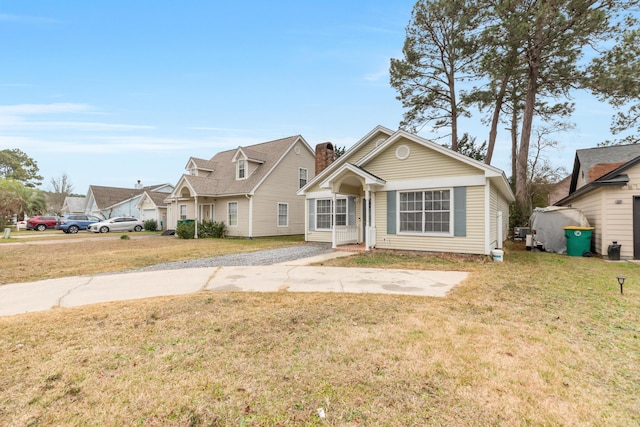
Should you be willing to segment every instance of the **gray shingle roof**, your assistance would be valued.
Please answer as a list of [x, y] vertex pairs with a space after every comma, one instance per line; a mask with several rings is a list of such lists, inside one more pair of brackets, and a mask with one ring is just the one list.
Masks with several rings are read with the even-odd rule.
[[587, 171], [599, 164], [625, 163], [630, 161], [639, 156], [640, 156], [640, 144], [632, 144], [628, 145], [624, 145], [601, 147], [586, 149], [576, 150], [576, 156], [583, 170]]
[[[577, 190], [578, 175], [581, 168], [585, 173], [585, 178], [588, 183], [593, 182], [616, 167], [629, 162], [640, 156], [640, 144], [631, 144], [629, 145], [619, 145], [576, 150], [576, 153], [569, 192], [571, 194]], [[603, 167], [603, 165], [615, 165], [615, 167]], [[595, 172], [600, 171], [600, 174]]]
[[[273, 168], [281, 157], [291, 145], [301, 137], [297, 135], [246, 147], [240, 147], [250, 159], [263, 161], [263, 163], [250, 165], [253, 172], [244, 180], [236, 180], [236, 164], [232, 160], [238, 149], [229, 150], [218, 153], [208, 161], [207, 165], [215, 165], [215, 171], [208, 177], [188, 175], [183, 175], [184, 179], [199, 196], [219, 196], [237, 194], [247, 194], [254, 190], [258, 184]], [[255, 170], [252, 169], [257, 166]]]
[[148, 186], [140, 189], [130, 188], [111, 187], [91, 185], [89, 188], [92, 193], [98, 209], [102, 210], [126, 200], [130, 199], [135, 196], [139, 195], [146, 191], [152, 192], [154, 190], [167, 184], [162, 184], [160, 185]]

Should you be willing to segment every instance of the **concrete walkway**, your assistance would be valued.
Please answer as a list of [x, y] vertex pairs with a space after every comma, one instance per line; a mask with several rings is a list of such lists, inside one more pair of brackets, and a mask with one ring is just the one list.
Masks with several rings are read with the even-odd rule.
[[468, 272], [401, 270], [387, 269], [326, 267], [309, 266], [309, 264], [336, 257], [353, 255], [345, 252], [334, 252], [327, 254], [270, 266], [214, 267], [71, 277], [34, 282], [9, 284], [0, 286], [0, 316], [5, 316], [47, 310], [56, 307], [71, 307], [97, 303], [193, 293], [202, 291], [221, 292], [237, 291], [260, 292], [334, 292], [365, 293], [441, 297], [467, 277]]

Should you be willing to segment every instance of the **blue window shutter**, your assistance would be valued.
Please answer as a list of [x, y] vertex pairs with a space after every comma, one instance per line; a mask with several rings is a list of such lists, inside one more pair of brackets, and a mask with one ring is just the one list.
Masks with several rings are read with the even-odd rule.
[[397, 191], [387, 191], [387, 234], [396, 234], [396, 207]]
[[455, 187], [453, 201], [454, 199], [454, 236], [466, 237], [466, 187]]
[[309, 208], [308, 209], [308, 227], [309, 231], [314, 231], [315, 229], [315, 199], [308, 199]]
[[356, 223], [356, 198], [352, 196], [348, 197], [348, 212], [347, 225], [355, 225]]

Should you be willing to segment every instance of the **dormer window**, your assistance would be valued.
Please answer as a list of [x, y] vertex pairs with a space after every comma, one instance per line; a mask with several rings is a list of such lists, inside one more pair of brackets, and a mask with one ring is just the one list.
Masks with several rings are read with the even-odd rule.
[[246, 177], [246, 160], [244, 159], [238, 159], [237, 164], [237, 178], [240, 179], [245, 179]]

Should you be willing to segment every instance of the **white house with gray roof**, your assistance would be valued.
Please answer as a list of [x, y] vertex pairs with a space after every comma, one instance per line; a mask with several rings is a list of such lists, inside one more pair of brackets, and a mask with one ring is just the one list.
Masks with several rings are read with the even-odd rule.
[[608, 248], [614, 241], [621, 245], [620, 257], [624, 259], [640, 259], [640, 144], [577, 149], [568, 194], [554, 204], [561, 206], [569, 206], [581, 210], [594, 228], [592, 236], [592, 245], [595, 252], [606, 257], [608, 253]]
[[168, 228], [175, 228], [180, 220], [195, 220], [196, 224], [205, 221], [225, 222], [228, 236], [253, 237], [304, 234], [304, 197], [295, 193], [315, 176], [314, 169], [315, 153], [301, 135], [289, 137], [221, 152], [209, 159], [189, 158], [185, 168], [188, 172], [180, 178], [173, 191], [166, 199]]

